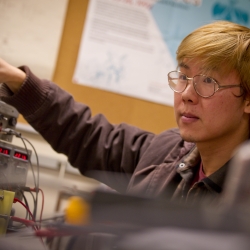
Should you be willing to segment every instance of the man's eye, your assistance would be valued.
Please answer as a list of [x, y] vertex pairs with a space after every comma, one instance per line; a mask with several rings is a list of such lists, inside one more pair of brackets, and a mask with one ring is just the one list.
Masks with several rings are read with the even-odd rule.
[[209, 77], [205, 77], [203, 80], [203, 82], [209, 84], [214, 83], [213, 79]]
[[182, 80], [187, 80], [187, 77], [184, 75], [179, 75], [179, 79]]

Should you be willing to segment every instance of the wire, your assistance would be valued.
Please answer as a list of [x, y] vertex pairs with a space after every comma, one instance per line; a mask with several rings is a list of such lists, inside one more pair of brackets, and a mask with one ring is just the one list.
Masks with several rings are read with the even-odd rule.
[[[42, 217], [44, 206], [44, 195], [43, 191], [39, 187], [40, 172], [40, 168], [38, 156], [36, 150], [30, 141], [22, 136], [21, 133], [9, 128], [5, 128], [5, 129], [0, 128], [0, 132], [5, 134], [8, 135], [14, 135], [22, 140], [24, 146], [28, 156], [28, 161], [30, 165], [33, 176], [35, 188], [32, 189], [28, 188], [28, 189], [31, 194], [33, 198], [34, 204], [34, 206], [33, 215], [30, 211], [28, 203], [26, 198], [23, 193], [24, 192], [21, 192], [25, 202], [25, 205], [23, 202], [16, 198], [14, 198], [14, 202], [18, 202], [23, 205], [26, 209], [26, 217], [27, 219], [27, 214], [29, 214], [33, 221], [36, 221], [36, 217], [38, 202], [38, 192], [40, 191], [42, 195], [42, 205], [40, 215], [40, 226], [36, 229], [41, 228], [41, 225]], [[25, 141], [28, 142], [31, 147], [32, 147], [36, 157], [37, 167], [37, 179], [36, 179], [34, 170], [33, 166], [31, 162], [31, 154], [29, 154], [29, 151], [25, 142]], [[32, 192], [36, 192], [36, 198], [32, 193]]]
[[26, 219], [21, 218], [14, 216], [10, 216], [10, 219], [13, 221], [21, 223], [27, 226], [33, 226], [34, 228], [35, 222], [34, 221]]
[[[38, 188], [37, 180], [36, 180], [34, 171], [33, 166], [31, 163], [30, 157], [28, 157], [28, 160], [31, 167], [34, 180], [35, 187]], [[23, 137], [19, 137], [22, 141], [24, 145], [25, 149], [29, 156], [29, 154], [28, 149]]]
[[[13, 216], [12, 216], [9, 218], [13, 221], [19, 222], [27, 226], [32, 226], [32, 227], [36, 233], [38, 229], [38, 227], [34, 221], [29, 220]], [[40, 237], [40, 239], [42, 243], [44, 246], [45, 248], [45, 245], [42, 239], [39, 235], [36, 236]]]
[[[19, 222], [22, 224], [14, 225], [14, 223], [11, 227], [7, 228], [9, 229], [15, 230], [23, 228], [24, 225], [23, 224], [25, 223], [15, 220], [12, 221]], [[21, 193], [24, 200], [25, 204], [29, 210], [30, 210], [27, 199], [26, 198], [23, 191], [24, 190], [20, 190], [20, 194]], [[26, 214], [25, 219], [27, 220], [29, 213], [28, 215], [28, 211], [26, 208]]]
[[[25, 196], [23, 191], [20, 191], [25, 202], [25, 204], [28, 208], [30, 210], [28, 202]], [[26, 218], [25, 216], [26, 220], [28, 216], [28, 212], [26, 210]]]
[[34, 207], [34, 214], [33, 212], [35, 219], [36, 217], [37, 210], [38, 198], [39, 182], [39, 162], [37, 154], [35, 149], [31, 143], [25, 138], [24, 138], [20, 135], [18, 135], [18, 136], [22, 141], [24, 145], [27, 152], [28, 154], [28, 149], [26, 144], [25, 141], [27, 141], [31, 146], [32, 147], [35, 154], [36, 155], [37, 167], [38, 174], [37, 175], [37, 180], [36, 180], [34, 172], [33, 165], [32, 165], [30, 157], [27, 159], [29, 159], [29, 163], [31, 167], [32, 172], [34, 180], [34, 182], [36, 190], [36, 195]]
[[59, 223], [64, 223], [65, 219], [64, 213], [63, 215], [59, 215], [43, 219], [42, 218], [42, 222], [51, 221], [57, 221], [57, 223], [59, 219]]
[[[42, 197], [42, 205], [40, 215], [40, 224], [42, 221], [42, 217], [44, 206], [44, 194], [43, 190], [39, 188], [40, 193], [41, 191]], [[31, 192], [36, 192], [36, 189], [30, 189]]]
[[28, 192], [29, 192], [32, 197], [34, 206], [33, 209], [33, 213], [34, 215], [35, 202], [35, 198], [33, 192], [29, 190]]
[[14, 198], [14, 203], [18, 202], [19, 203], [26, 209], [26, 212], [27, 210], [29, 214], [33, 221], [35, 221], [33, 215], [27, 206], [21, 201], [17, 198]]
[[[27, 139], [23, 137], [19, 137], [24, 141], [22, 142], [26, 141], [28, 142], [31, 147], [32, 147], [36, 157], [37, 167], [37, 186], [35, 187], [39, 188], [39, 183], [40, 167], [38, 155], [36, 151], [36, 150], [31, 142]], [[30, 160], [30, 163], [32, 166], [31, 162]]]
[[42, 216], [44, 207], [44, 194], [42, 190], [42, 189], [39, 188], [39, 191], [41, 191], [42, 197], [42, 204], [40, 216], [40, 224], [42, 220]]
[[26, 151], [29, 156], [29, 152], [26, 144], [25, 141], [28, 142], [31, 147], [32, 147], [36, 157], [37, 167], [37, 180], [36, 180], [34, 171], [33, 166], [31, 162], [31, 158], [32, 157], [28, 157], [28, 161], [30, 165], [32, 172], [35, 186], [36, 190], [36, 195], [34, 207], [34, 213], [33, 211], [34, 217], [35, 219], [36, 217], [38, 200], [39, 182], [39, 176], [40, 168], [38, 156], [36, 151], [34, 147], [31, 142], [27, 139], [22, 137], [21, 133], [16, 131], [13, 129], [8, 128], [4, 128], [4, 129], [0, 127], [0, 132], [7, 135], [14, 135], [22, 140], [23, 143]]

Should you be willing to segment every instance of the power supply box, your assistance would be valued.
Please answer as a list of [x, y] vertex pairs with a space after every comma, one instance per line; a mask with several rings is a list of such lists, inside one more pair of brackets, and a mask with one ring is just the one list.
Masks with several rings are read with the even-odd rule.
[[23, 199], [22, 198], [21, 190], [26, 184], [27, 175], [30, 164], [31, 151], [9, 143], [0, 140], [0, 189], [12, 191], [16, 192], [15, 198]]

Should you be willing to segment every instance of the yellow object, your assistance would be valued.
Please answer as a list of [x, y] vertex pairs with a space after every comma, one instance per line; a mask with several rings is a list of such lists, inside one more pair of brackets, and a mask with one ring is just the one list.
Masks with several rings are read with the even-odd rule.
[[4, 190], [0, 190], [1, 194], [0, 205], [0, 215], [4, 215], [9, 216], [6, 218], [1, 218], [0, 216], [0, 235], [3, 234], [5, 234], [7, 229], [8, 224], [8, 220], [10, 215], [13, 202], [14, 196], [15, 196], [15, 192], [8, 191]]
[[66, 222], [70, 224], [78, 225], [87, 224], [89, 220], [90, 214], [90, 209], [89, 204], [80, 197], [76, 196], [72, 196], [68, 201], [68, 205], [66, 209], [65, 210], [65, 214]]

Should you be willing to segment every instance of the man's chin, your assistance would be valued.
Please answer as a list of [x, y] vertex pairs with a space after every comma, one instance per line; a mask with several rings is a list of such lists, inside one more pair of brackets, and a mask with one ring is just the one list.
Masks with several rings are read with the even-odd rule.
[[184, 141], [190, 142], [194, 142], [194, 144], [197, 140], [195, 137], [195, 135], [189, 133], [185, 133], [180, 131], [180, 135]]

